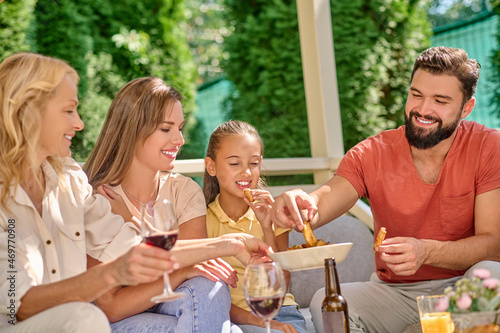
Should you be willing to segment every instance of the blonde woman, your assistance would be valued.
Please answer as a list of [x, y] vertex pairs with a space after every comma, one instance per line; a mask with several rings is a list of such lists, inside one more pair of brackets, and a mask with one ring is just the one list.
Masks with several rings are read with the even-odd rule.
[[[0, 300], [1, 306], [0, 328], [14, 332], [23, 329], [41, 331], [59, 331], [64, 327], [74, 327], [77, 332], [107, 332], [109, 328], [106, 318], [98, 308], [89, 303], [114, 286], [149, 282], [173, 266], [169, 253], [140, 245], [131, 249], [135, 236], [134, 230], [119, 217], [111, 214], [109, 205], [104, 198], [92, 195], [92, 190], [78, 164], [69, 157], [71, 141], [76, 132], [83, 129], [83, 124], [77, 112], [77, 90], [78, 74], [63, 61], [35, 54], [21, 53], [6, 58], [0, 66], [0, 136], [2, 144], [0, 148], [0, 254]], [[86, 254], [98, 260], [109, 261], [86, 272]], [[139, 261], [132, 266], [131, 260]], [[122, 244], [130, 244], [125, 249]]]

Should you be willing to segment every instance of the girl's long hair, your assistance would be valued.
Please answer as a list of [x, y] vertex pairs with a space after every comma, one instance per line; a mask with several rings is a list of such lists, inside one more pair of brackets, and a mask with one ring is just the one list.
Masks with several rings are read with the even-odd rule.
[[[0, 182], [3, 186], [0, 196], [0, 204], [9, 212], [7, 201], [10, 195], [10, 186], [17, 187], [23, 179], [33, 176], [41, 187], [42, 185], [42, 175], [40, 171], [40, 163], [37, 155], [40, 148], [41, 119], [47, 103], [54, 95], [56, 89], [66, 74], [70, 76], [77, 85], [79, 81], [79, 77], [76, 71], [68, 64], [62, 60], [33, 53], [26, 53], [22, 52], [9, 56], [0, 65], [0, 105], [1, 109], [0, 124]], [[48, 157], [48, 161], [52, 165], [60, 177], [62, 173], [62, 161], [56, 157]]]
[[108, 184], [114, 186], [121, 184], [132, 162], [137, 145], [142, 145], [164, 120], [166, 108], [173, 107], [174, 102], [183, 100], [181, 95], [175, 88], [168, 86], [162, 79], [155, 77], [144, 77], [132, 80], [120, 89], [113, 100], [94, 148], [83, 168], [89, 178], [89, 182], [96, 190], [97, 186]]
[[[209, 140], [206, 157], [210, 157], [213, 161], [216, 161], [217, 155], [223, 140], [231, 136], [245, 134], [253, 135], [259, 142], [261, 149], [261, 157], [264, 153], [264, 147], [263, 142], [257, 130], [251, 125], [242, 121], [229, 120], [219, 125], [212, 133]], [[211, 176], [205, 168], [203, 179], [203, 190], [206, 202], [207, 205], [214, 201], [217, 196], [220, 192], [220, 187], [216, 176]], [[257, 188], [262, 188], [266, 185], [261, 173], [261, 176], [257, 185]]]

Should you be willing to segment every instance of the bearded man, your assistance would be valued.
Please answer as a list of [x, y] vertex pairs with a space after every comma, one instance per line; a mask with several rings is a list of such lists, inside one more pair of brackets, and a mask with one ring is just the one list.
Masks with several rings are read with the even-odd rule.
[[[405, 109], [405, 125], [397, 129], [385, 131], [361, 142], [347, 152], [334, 175], [326, 184], [309, 194], [299, 189], [286, 192], [276, 199], [270, 213], [276, 227], [302, 229], [303, 225], [300, 210], [306, 210], [312, 227], [316, 228], [347, 212], [361, 196], [367, 198], [373, 214], [375, 236], [382, 226], [387, 229], [387, 237], [381, 246], [376, 247], [376, 271], [368, 282], [341, 284], [341, 290], [348, 303], [351, 332], [402, 332], [406, 327], [419, 321], [416, 298], [421, 295], [442, 294], [446, 287], [451, 286], [473, 266], [479, 265], [496, 272], [500, 266], [500, 165], [500, 133], [475, 122], [463, 120], [473, 111], [475, 103], [474, 95], [478, 80], [480, 67], [476, 60], [470, 59], [464, 50], [444, 47], [426, 49], [416, 60], [411, 77], [411, 82]], [[321, 296], [313, 298], [311, 309], [315, 326], [321, 331]]]

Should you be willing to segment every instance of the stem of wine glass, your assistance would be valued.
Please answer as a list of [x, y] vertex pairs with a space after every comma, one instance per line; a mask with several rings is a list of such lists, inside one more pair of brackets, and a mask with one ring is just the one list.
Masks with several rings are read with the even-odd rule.
[[163, 274], [164, 283], [164, 287], [167, 294], [169, 294], [173, 293], [173, 291], [170, 284], [169, 276], [168, 272], [165, 271]]
[[270, 321], [271, 320], [265, 320], [266, 333], [270, 333], [271, 331], [270, 326], [271, 328]]

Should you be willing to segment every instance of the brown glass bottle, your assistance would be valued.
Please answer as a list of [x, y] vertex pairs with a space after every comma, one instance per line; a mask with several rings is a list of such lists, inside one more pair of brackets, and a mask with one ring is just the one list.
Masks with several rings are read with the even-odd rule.
[[323, 327], [324, 333], [350, 333], [349, 324], [348, 307], [346, 301], [341, 294], [339, 281], [334, 258], [327, 258], [325, 261], [325, 276], [326, 284], [325, 291], [326, 295], [322, 303], [322, 311]]

